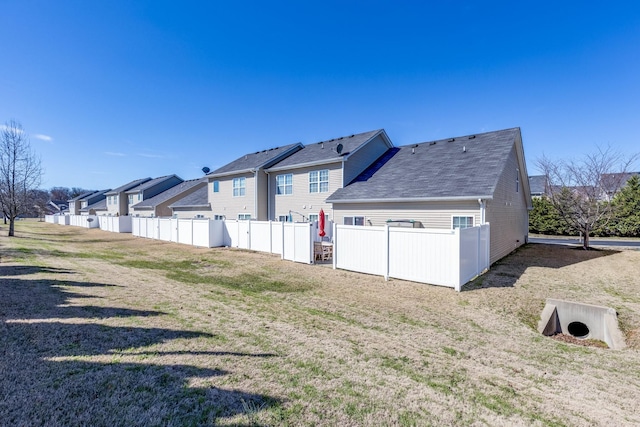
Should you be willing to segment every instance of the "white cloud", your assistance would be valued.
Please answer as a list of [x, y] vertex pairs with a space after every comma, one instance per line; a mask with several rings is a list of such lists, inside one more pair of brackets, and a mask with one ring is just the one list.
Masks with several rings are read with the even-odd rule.
[[50, 136], [42, 134], [33, 134], [32, 137], [44, 141], [49, 142], [53, 141], [53, 138]]
[[162, 158], [166, 157], [164, 155], [154, 154], [142, 153], [137, 154], [142, 157], [149, 158]]
[[117, 152], [113, 152], [107, 151], [109, 152], [104, 152], [104, 154], [111, 156], [123, 157], [126, 156], [124, 153]]

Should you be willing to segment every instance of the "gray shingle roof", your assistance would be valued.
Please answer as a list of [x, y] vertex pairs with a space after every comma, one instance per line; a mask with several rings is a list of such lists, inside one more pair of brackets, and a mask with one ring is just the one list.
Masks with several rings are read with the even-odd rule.
[[184, 192], [189, 190], [198, 185], [204, 185], [206, 188], [206, 180], [202, 177], [197, 179], [187, 180], [153, 197], [136, 204], [133, 207], [137, 209], [144, 208], [151, 209], [168, 200]]
[[137, 192], [142, 191], [164, 181], [174, 177], [181, 179], [175, 175], [169, 175], [160, 177], [143, 182], [136, 186], [125, 191], [127, 193], [133, 193]]
[[93, 199], [104, 195], [108, 192], [111, 190], [110, 189], [106, 189], [106, 190], [95, 191], [88, 195], [77, 200], [82, 201]]
[[265, 168], [269, 167], [283, 157], [303, 147], [301, 143], [296, 143], [261, 151], [245, 155], [209, 173], [208, 176], [225, 175], [236, 172], [240, 172], [260, 168]]
[[92, 209], [97, 210], [106, 210], [107, 208], [106, 199], [101, 199], [101, 200], [95, 203], [84, 208], [80, 209], [80, 212], [88, 212]]
[[[376, 130], [333, 139], [316, 143], [305, 145], [304, 148], [291, 155], [274, 165], [272, 169], [277, 170], [284, 168], [299, 166], [312, 163], [327, 163], [339, 161], [350, 153], [376, 136], [384, 130]], [[338, 144], [342, 144], [342, 149], [340, 154], [337, 149]]]
[[534, 176], [528, 176], [530, 187], [530, 191], [532, 195], [541, 195], [546, 193], [546, 179], [545, 175], [538, 175]]
[[179, 207], [185, 208], [188, 207], [206, 207], [210, 206], [208, 199], [208, 185], [197, 190], [183, 198], [175, 202], [169, 206], [170, 208]]
[[130, 182], [114, 189], [104, 194], [107, 195], [116, 195], [122, 192], [124, 192], [139, 185], [143, 183], [152, 180], [150, 179], [152, 178], [148, 177], [146, 178], [138, 179]]
[[392, 148], [372, 165], [345, 187], [337, 190], [327, 200], [328, 202], [378, 200], [435, 199], [452, 199], [486, 197], [492, 196], [506, 161], [520, 132], [519, 127], [504, 130]]
[[77, 201], [78, 201], [87, 197], [92, 194], [98, 192], [95, 190], [89, 190], [75, 197], [68, 200], [68, 202]]

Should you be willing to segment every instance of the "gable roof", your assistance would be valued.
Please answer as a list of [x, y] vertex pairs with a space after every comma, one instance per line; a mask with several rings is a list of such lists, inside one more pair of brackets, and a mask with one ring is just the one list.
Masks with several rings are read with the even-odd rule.
[[152, 178], [148, 177], [146, 178], [138, 179], [130, 182], [114, 189], [105, 193], [105, 195], [116, 195], [122, 192], [124, 192], [139, 185], [143, 183], [152, 180], [150, 179]]
[[157, 195], [146, 200], [144, 200], [134, 205], [133, 208], [138, 209], [152, 209], [164, 202], [184, 192], [189, 190], [198, 185], [202, 185], [206, 187], [207, 183], [204, 178], [199, 178], [197, 179], [187, 180]]
[[[492, 198], [507, 159], [514, 146], [520, 143], [520, 128], [514, 128], [498, 131], [409, 145], [390, 149], [380, 158], [345, 187], [337, 190], [327, 198], [327, 202], [405, 201], [418, 200], [464, 200], [481, 198], [486, 199]], [[522, 170], [526, 174], [524, 159], [520, 159]]]
[[127, 190], [126, 189], [126, 193], [134, 193], [138, 192], [143, 191], [171, 178], [178, 178], [179, 180], [183, 180], [174, 174], [160, 177], [143, 182], [136, 186]]
[[96, 197], [104, 196], [110, 189], [108, 189], [104, 190], [96, 191], [86, 196], [79, 199], [77, 200], [80, 201], [87, 201]]
[[68, 202], [73, 202], [78, 201], [87, 197], [92, 194], [96, 193], [98, 191], [96, 190], [89, 190], [75, 197], [68, 200]]
[[173, 203], [168, 207], [173, 208], [179, 208], [202, 207], [210, 207], [210, 204], [208, 200], [208, 186], [204, 186], [181, 199]]
[[296, 143], [257, 152], [245, 155], [209, 173], [207, 177], [215, 177], [247, 172], [252, 172], [258, 169], [267, 168], [303, 147], [302, 143]]
[[[389, 147], [393, 147], [384, 129], [380, 129], [367, 132], [341, 137], [306, 145], [302, 149], [282, 160], [269, 169], [269, 171], [277, 171], [296, 167], [300, 167], [324, 164], [337, 162], [341, 162], [378, 135], [382, 134]], [[338, 150], [338, 144], [342, 145], [341, 150]]]
[[104, 198], [99, 201], [95, 203], [84, 208], [80, 209], [80, 212], [88, 212], [93, 209], [94, 210], [105, 210], [107, 209], [106, 198], [105, 200]]

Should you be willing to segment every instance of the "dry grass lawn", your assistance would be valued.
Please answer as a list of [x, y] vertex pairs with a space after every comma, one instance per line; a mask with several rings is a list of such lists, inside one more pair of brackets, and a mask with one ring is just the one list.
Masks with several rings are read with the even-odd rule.
[[[0, 426], [262, 425], [419, 426], [534, 425], [640, 425], [640, 251], [584, 251], [558, 246], [528, 245], [505, 259], [459, 293], [447, 288], [431, 286], [288, 262], [271, 255], [228, 249], [203, 249], [94, 230], [21, 220], [14, 238], [6, 238], [6, 225], [0, 231]], [[629, 348], [620, 351], [575, 345], [540, 336], [534, 329], [547, 296], [616, 308]]]

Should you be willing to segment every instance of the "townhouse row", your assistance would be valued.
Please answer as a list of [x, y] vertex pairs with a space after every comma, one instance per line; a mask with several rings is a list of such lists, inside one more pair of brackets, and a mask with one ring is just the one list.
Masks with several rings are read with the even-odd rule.
[[528, 211], [532, 206], [520, 128], [495, 131], [396, 147], [383, 129], [341, 137], [306, 145], [297, 143], [246, 154], [198, 179], [185, 181], [175, 175], [135, 180], [117, 188], [83, 194], [69, 201], [69, 213], [120, 216], [192, 218], [294, 222], [315, 222], [322, 210], [326, 222], [349, 225], [370, 226], [390, 225], [438, 229], [455, 229], [491, 223], [491, 263], [526, 242], [528, 234]]

